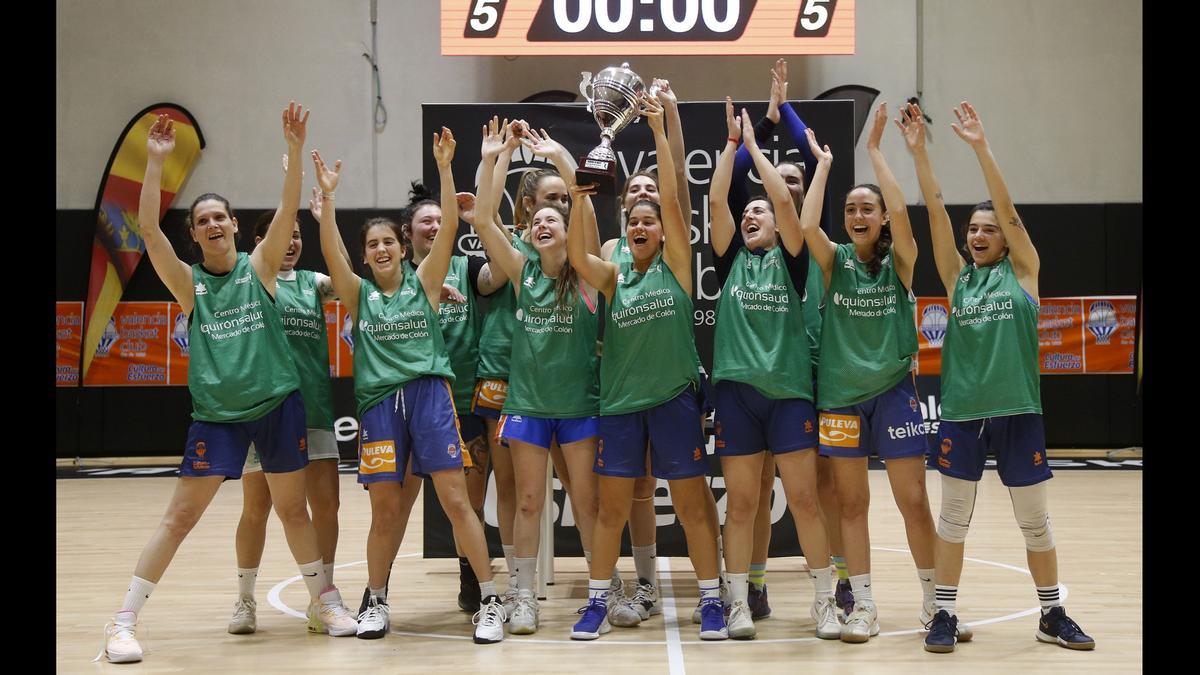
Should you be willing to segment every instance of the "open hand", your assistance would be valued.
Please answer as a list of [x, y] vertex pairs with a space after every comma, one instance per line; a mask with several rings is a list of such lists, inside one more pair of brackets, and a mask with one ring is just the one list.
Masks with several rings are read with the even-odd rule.
[[433, 153], [435, 160], [439, 167], [445, 167], [449, 166], [453, 158], [456, 144], [453, 134], [447, 127], [443, 126], [440, 134], [434, 131], [433, 138]]
[[926, 143], [925, 122], [923, 113], [917, 104], [910, 103], [900, 107], [901, 115], [899, 119], [894, 120], [897, 126], [901, 131], [907, 145], [911, 151], [924, 148]]
[[308, 111], [304, 111], [303, 106], [291, 101], [287, 109], [282, 112], [283, 128], [286, 142], [290, 148], [302, 148], [306, 137], [306, 126], [308, 118]]
[[828, 145], [821, 146], [817, 143], [814, 130], [810, 127], [806, 129], [806, 135], [810, 150], [819, 163], [832, 163], [833, 156]]
[[160, 114], [149, 130], [147, 145], [148, 156], [154, 159], [161, 160], [168, 156], [173, 150], [175, 145], [175, 131], [172, 118], [165, 114]]
[[314, 149], [311, 153], [316, 170], [318, 184], [322, 192], [326, 194], [333, 194], [337, 187], [340, 177], [341, 160], [336, 160], [335, 164], [332, 170], [327, 166], [321, 157], [318, 150]]
[[963, 101], [960, 106], [953, 109], [959, 124], [951, 123], [951, 127], [959, 137], [973, 147], [978, 147], [986, 143], [983, 126], [975, 110], [969, 102]]
[[656, 99], [649, 97], [644, 91], [639, 98], [641, 106], [640, 114], [645, 117], [652, 130], [657, 133], [664, 133], [664, 120], [663, 107]]
[[872, 119], [872, 124], [867, 143], [867, 149], [878, 148], [888, 119], [887, 112], [887, 102], [885, 101], [880, 103]]
[[475, 226], [475, 217], [476, 197], [473, 193], [467, 192], [456, 192], [456, 198], [460, 218], [472, 226]]

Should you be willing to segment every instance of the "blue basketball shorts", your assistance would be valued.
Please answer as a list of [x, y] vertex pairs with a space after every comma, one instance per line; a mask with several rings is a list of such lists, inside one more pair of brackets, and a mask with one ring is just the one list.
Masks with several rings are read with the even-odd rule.
[[944, 474], [969, 481], [981, 480], [989, 448], [996, 455], [998, 474], [1006, 487], [1022, 487], [1036, 484], [1052, 478], [1052, 474], [1046, 456], [1046, 447], [1042, 415], [1034, 413], [1023, 414], [966, 421], [941, 420], [937, 435], [937, 449], [930, 454], [928, 465]]
[[843, 457], [865, 457], [876, 453], [882, 460], [925, 456], [928, 446], [925, 431], [926, 427], [917, 398], [914, 376], [906, 375], [893, 388], [864, 402], [851, 406], [820, 411], [820, 439], [819, 452], [822, 456]]
[[366, 411], [360, 422], [358, 482], [365, 484], [382, 481], [402, 482], [406, 466], [411, 462], [413, 475], [424, 477], [445, 469], [460, 469], [470, 462], [469, 454], [464, 452], [464, 444], [460, 434], [450, 386], [444, 377], [424, 376], [402, 385], [395, 393]]
[[696, 385], [690, 385], [674, 398], [647, 410], [626, 414], [599, 416], [599, 439], [594, 470], [598, 475], [635, 478], [645, 476], [646, 452], [650, 453], [652, 475], [657, 478], [675, 480], [704, 475], [708, 472], [706, 444], [700, 419], [700, 398]]
[[241, 478], [251, 444], [256, 448], [262, 469], [267, 473], [287, 473], [305, 468], [308, 464], [306, 416], [300, 391], [291, 392], [274, 410], [254, 421], [222, 423], [196, 420], [191, 424], [180, 469], [180, 476], [203, 476], [220, 475], [235, 479]]
[[771, 399], [764, 396], [755, 387], [742, 382], [723, 380], [715, 385], [715, 448], [717, 456], [731, 456], [755, 454], [768, 449], [774, 454], [783, 454], [818, 446], [817, 413], [811, 401], [799, 398], [783, 399]]

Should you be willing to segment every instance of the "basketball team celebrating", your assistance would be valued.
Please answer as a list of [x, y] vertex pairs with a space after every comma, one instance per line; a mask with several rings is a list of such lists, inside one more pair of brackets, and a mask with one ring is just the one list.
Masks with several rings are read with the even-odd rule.
[[[726, 98], [727, 135], [712, 177], [709, 199], [712, 256], [722, 290], [717, 305], [711, 379], [701, 365], [693, 335], [691, 215], [677, 97], [666, 81], [639, 101], [656, 143], [657, 171], [635, 172], [619, 192], [621, 238], [601, 243], [594, 204], [597, 186], [576, 184], [572, 156], [545, 132], [521, 120], [490, 120], [483, 126], [478, 193], [456, 193], [451, 167], [457, 139], [445, 126], [433, 138], [440, 197], [414, 186], [412, 203], [396, 218], [368, 218], [353, 254], [343, 242], [335, 208], [341, 166], [311, 151], [317, 182], [310, 201], [328, 274], [295, 269], [303, 244], [298, 223], [308, 113], [292, 102], [281, 116], [287, 151], [280, 206], [258, 221], [251, 253], [237, 251], [238, 222], [227, 199], [203, 193], [190, 206], [187, 228], [202, 261], [189, 265], [178, 257], [159, 224], [161, 175], [176, 136], [165, 114], [150, 128], [138, 219], [152, 266], [189, 318], [189, 387], [195, 407], [174, 496], [139, 559], [123, 603], [107, 627], [104, 654], [111, 663], [141, 661], [137, 616], [180, 545], [226, 478], [243, 478], [244, 506], [236, 537], [238, 593], [229, 633], [256, 631], [255, 585], [269, 511], [275, 509], [310, 596], [308, 631], [374, 640], [389, 633], [388, 581], [422, 477], [430, 477], [460, 554], [460, 608], [471, 613], [476, 644], [537, 632], [540, 610], [535, 588], [541, 514], [546, 498], [547, 453], [568, 493], [589, 567], [588, 598], [569, 637], [587, 641], [662, 613], [656, 573], [654, 491], [658, 478], [668, 481], [701, 595], [692, 617], [702, 640], [754, 639], [756, 622], [771, 615], [765, 580], [772, 487], [778, 472], [815, 591], [810, 610], [817, 637], [861, 644], [881, 631], [871, 589], [868, 455], [883, 459], [920, 581], [925, 650], [950, 653], [973, 633], [955, 612], [964, 545], [988, 451], [1009, 494], [1042, 610], [1035, 638], [1076, 650], [1095, 646], [1060, 604], [1055, 543], [1047, 511], [1048, 466], [1041, 413], [1037, 338], [1039, 256], [1011, 198], [976, 111], [967, 101], [955, 108], [954, 133], [975, 151], [991, 198], [971, 210], [959, 248], [926, 147], [926, 120], [917, 104], [903, 105], [895, 122], [911, 154], [929, 216], [934, 262], [952, 307], [943, 346], [941, 423], [936, 436], [889, 434], [888, 428], [924, 428], [913, 377], [917, 344], [912, 282], [918, 251], [901, 189], [879, 147], [889, 116], [884, 102], [869, 121], [867, 148], [877, 183], [859, 183], [844, 196], [842, 221], [849, 243], [831, 241], [835, 218], [825, 204], [832, 153], [788, 104], [786, 62], [774, 65], [768, 114], [756, 126]], [[358, 479], [369, 495], [368, 580], [357, 614], [346, 607], [333, 580], [338, 534], [338, 464], [323, 303], [338, 297], [351, 316], [356, 414], [360, 424]], [[495, 475], [497, 511], [508, 575], [506, 589], [497, 588], [484, 536], [482, 507], [489, 464]], [[521, 146], [555, 166], [523, 174], [510, 227], [498, 215], [510, 159]], [[723, 529], [709, 485], [704, 420], [710, 411], [728, 498]], [[758, 145], [782, 121], [804, 161], [772, 164]], [[460, 218], [474, 227], [488, 257], [452, 254]], [[625, 524], [629, 525], [637, 579], [626, 584], [616, 568]], [[940, 472], [942, 502], [935, 528], [925, 484], [926, 466]], [[746, 178], [753, 167], [766, 193], [749, 195]]]

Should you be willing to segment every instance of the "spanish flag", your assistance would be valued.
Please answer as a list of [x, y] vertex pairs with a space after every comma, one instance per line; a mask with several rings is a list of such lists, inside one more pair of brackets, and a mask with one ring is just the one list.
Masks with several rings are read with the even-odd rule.
[[122, 133], [111, 155], [98, 194], [96, 210], [97, 226], [94, 240], [85, 313], [85, 331], [82, 352], [81, 382], [89, 367], [99, 342], [118, 302], [145, 250], [137, 218], [141, 187], [147, 161], [147, 141], [149, 130], [159, 114], [167, 114], [174, 120], [176, 132], [176, 148], [165, 160], [162, 177], [160, 222], [192, 170], [205, 144], [199, 127], [190, 113], [177, 104], [159, 103], [144, 109], [132, 118]]

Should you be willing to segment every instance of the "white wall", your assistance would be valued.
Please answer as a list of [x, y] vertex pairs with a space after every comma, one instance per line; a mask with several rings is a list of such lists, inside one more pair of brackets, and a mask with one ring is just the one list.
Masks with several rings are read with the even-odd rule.
[[[405, 202], [408, 180], [421, 176], [420, 102], [513, 102], [542, 89], [577, 90], [580, 69], [594, 71], [619, 60], [612, 57], [440, 57], [438, 39], [438, 3], [434, 0], [379, 0], [378, 47], [388, 125], [377, 138], [373, 132], [371, 70], [362, 53], [371, 43], [368, 0], [57, 0], [57, 208], [91, 208], [117, 133], [137, 110], [160, 101], [178, 102], [195, 115], [209, 144], [176, 206], [209, 189], [223, 193], [238, 207], [259, 208], [275, 205], [282, 184], [277, 158], [285, 151], [278, 114], [291, 97], [313, 108], [308, 145], [345, 162], [339, 203], [344, 207], [395, 207]], [[1141, 200], [1141, 6], [1121, 0], [924, 0], [924, 99], [936, 125], [932, 153], [948, 201], [968, 203], [984, 196], [975, 158], [948, 128], [953, 104], [966, 97], [977, 106], [1018, 203], [1125, 202]], [[808, 98], [839, 84], [875, 86], [892, 106], [917, 92], [917, 0], [857, 0], [857, 52], [854, 56], [790, 57], [790, 97]], [[642, 75], [668, 77], [685, 100], [762, 99], [768, 93], [770, 57], [629, 57]], [[911, 203], [920, 200], [910, 161], [894, 128], [885, 136], [884, 149]], [[856, 150], [859, 179], [872, 179], [861, 142]], [[372, 141], [378, 142], [378, 170], [372, 170]], [[475, 130], [457, 130], [464, 142], [474, 142]]]

